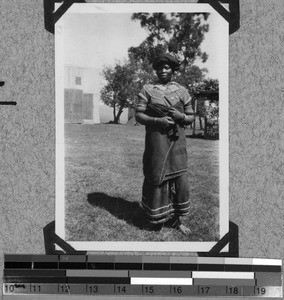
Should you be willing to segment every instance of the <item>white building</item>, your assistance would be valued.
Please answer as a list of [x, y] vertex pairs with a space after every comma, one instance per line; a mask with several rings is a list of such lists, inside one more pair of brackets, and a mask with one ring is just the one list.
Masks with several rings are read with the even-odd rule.
[[65, 94], [64, 98], [65, 116], [65, 122], [91, 124], [100, 123], [99, 102], [100, 96], [99, 92], [100, 88], [99, 87], [100, 83], [99, 72], [97, 69], [81, 67], [70, 65], [64, 65], [64, 86]]

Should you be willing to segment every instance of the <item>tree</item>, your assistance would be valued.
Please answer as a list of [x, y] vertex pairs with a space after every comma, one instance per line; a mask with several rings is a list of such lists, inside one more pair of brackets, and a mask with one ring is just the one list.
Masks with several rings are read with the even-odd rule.
[[186, 13], [174, 13], [170, 14], [158, 13], [136, 13], [132, 15], [132, 20], [139, 21], [142, 28], [145, 28], [149, 33], [148, 37], [137, 47], [133, 47], [129, 48], [129, 53], [136, 59], [142, 61], [147, 59], [149, 63], [153, 62], [154, 57], [160, 53], [169, 52], [177, 57], [181, 62], [180, 72], [176, 76], [177, 81], [186, 86], [194, 82], [198, 82], [203, 80], [205, 76], [206, 70], [193, 65], [196, 59], [201, 59], [202, 63], [206, 61], [208, 57], [207, 53], [202, 52], [200, 45], [204, 39], [204, 34], [209, 31], [209, 26], [206, 22], [209, 14], [203, 13], [196, 13], [192, 14]]
[[106, 81], [106, 85], [101, 89], [101, 100], [108, 106], [113, 108], [113, 123], [118, 124], [120, 120], [121, 115], [125, 108], [133, 108], [135, 104], [135, 101], [140, 90], [144, 84], [152, 79], [153, 75], [151, 70], [147, 69], [147, 64], [149, 68], [149, 64], [146, 62], [141, 63], [131, 59], [122, 63], [116, 63], [114, 67], [107, 66], [102, 70], [102, 75]]
[[194, 84], [197, 83], [203, 82], [205, 75], [208, 71], [206, 68], [202, 68], [202, 69], [197, 66], [193, 65], [189, 66], [185, 66], [182, 72], [178, 72], [175, 76], [175, 81], [179, 82], [182, 85], [187, 87], [188, 88]]
[[122, 64], [116, 63], [115, 67], [109, 67], [107, 66], [103, 69], [102, 74], [107, 83], [101, 90], [101, 100], [108, 106], [113, 107], [113, 118], [114, 118], [113, 122], [117, 124], [119, 121], [124, 108], [130, 106], [132, 99], [128, 96], [131, 89], [132, 80], [133, 72], [131, 68], [130, 68], [128, 64]]
[[189, 87], [188, 86], [190, 92], [194, 93], [203, 92], [219, 92], [219, 81], [216, 79], [204, 79], [203, 81], [190, 84]]

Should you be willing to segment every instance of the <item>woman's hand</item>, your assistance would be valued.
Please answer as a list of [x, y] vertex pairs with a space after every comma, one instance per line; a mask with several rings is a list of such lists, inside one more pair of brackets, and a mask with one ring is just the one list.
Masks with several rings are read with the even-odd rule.
[[171, 107], [168, 112], [168, 114], [175, 122], [179, 122], [183, 120], [184, 120], [185, 116], [184, 113], [179, 112], [178, 110], [172, 107]]
[[175, 124], [175, 123], [171, 117], [165, 116], [167, 117], [157, 118], [156, 123], [162, 130], [166, 130], [170, 128], [171, 126]]

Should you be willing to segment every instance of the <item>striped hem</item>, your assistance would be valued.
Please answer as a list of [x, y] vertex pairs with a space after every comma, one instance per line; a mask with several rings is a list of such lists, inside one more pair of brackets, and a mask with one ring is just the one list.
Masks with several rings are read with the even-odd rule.
[[160, 223], [162, 223], [168, 220], [172, 215], [183, 216], [189, 214], [189, 210], [190, 206], [188, 201], [183, 204], [179, 204], [173, 203], [163, 207], [155, 209], [151, 209], [143, 200], [146, 198], [143, 198], [142, 202], [142, 206], [145, 210], [150, 222], [155, 224]]
[[142, 204], [145, 209], [152, 215], [157, 216], [164, 214], [165, 214], [168, 212], [175, 211], [179, 211], [183, 212], [184, 211], [188, 211], [190, 207], [188, 202], [185, 203], [189, 205], [184, 205], [184, 207], [179, 207], [174, 203], [167, 206], [165, 206], [161, 208], [155, 209], [151, 209], [142, 199]]
[[[188, 206], [190, 202], [189, 200], [185, 202], [181, 203], [171, 203], [165, 206], [160, 207], [155, 209], [151, 209], [147, 204], [147, 203], [143, 201], [144, 200], [146, 200], [146, 197], [142, 196], [142, 201], [142, 202], [147, 208], [148, 209], [152, 211], [152, 212], [167, 208], [171, 206], [183, 206], [188, 204]], [[182, 208], [177, 208], [180, 209]]]
[[182, 214], [178, 214], [174, 212], [171, 213], [166, 215], [165, 217], [158, 219], [154, 219], [153, 216], [149, 215], [146, 211], [147, 218], [148, 216], [148, 221], [152, 224], [159, 224], [167, 222], [167, 221], [172, 218], [170, 217], [177, 216], [181, 217], [185, 216], [189, 214], [189, 212]]

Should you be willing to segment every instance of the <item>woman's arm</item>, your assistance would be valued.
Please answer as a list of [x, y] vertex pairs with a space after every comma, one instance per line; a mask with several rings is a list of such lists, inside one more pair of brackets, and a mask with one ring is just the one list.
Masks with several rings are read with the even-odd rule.
[[195, 119], [195, 118], [194, 114], [188, 115], [185, 114], [185, 117], [183, 121], [182, 122], [183, 125], [190, 125]]
[[172, 107], [169, 110], [169, 114], [176, 123], [178, 123], [182, 125], [189, 125], [193, 122], [195, 117], [194, 118], [194, 113], [188, 110], [185, 111], [185, 113], [183, 113]]
[[149, 125], [160, 126], [158, 127], [164, 130], [174, 124], [174, 122], [172, 118], [167, 116], [159, 118], [153, 117], [146, 115], [142, 109], [136, 109], [136, 112], [135, 117], [137, 121], [143, 125]]

